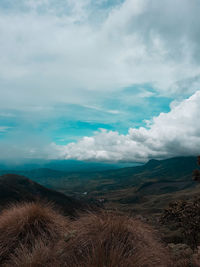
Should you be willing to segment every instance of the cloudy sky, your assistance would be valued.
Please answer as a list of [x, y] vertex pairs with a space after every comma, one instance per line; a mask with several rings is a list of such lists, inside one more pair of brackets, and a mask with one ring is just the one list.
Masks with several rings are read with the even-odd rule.
[[200, 0], [33, 0], [0, 0], [0, 158], [57, 158], [104, 161], [145, 161], [151, 158], [164, 158], [182, 155], [195, 155], [200, 153], [200, 18]]

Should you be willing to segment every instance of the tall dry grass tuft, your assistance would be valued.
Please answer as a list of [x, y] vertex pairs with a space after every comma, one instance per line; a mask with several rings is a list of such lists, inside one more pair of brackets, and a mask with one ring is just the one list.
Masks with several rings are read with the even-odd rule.
[[148, 267], [157, 266], [161, 267], [176, 266], [171, 264], [169, 252], [158, 239], [151, 227], [139, 221], [124, 215], [109, 212], [91, 213], [83, 215], [76, 221], [70, 221], [57, 213], [49, 205], [45, 205], [38, 203], [25, 203], [13, 207], [3, 212], [0, 216], [0, 265], [6, 267], [69, 267]]
[[137, 220], [135, 220], [123, 215], [123, 216], [112, 213], [103, 212], [99, 214], [88, 214], [81, 217], [80, 219], [73, 223], [73, 236], [66, 242], [63, 256], [65, 259], [66, 266], [99, 267], [143, 267], [141, 266], [150, 267], [155, 266], [164, 267], [171, 266], [170, 257], [168, 251], [157, 238], [155, 232], [148, 226]]
[[24, 203], [12, 206], [8, 209], [2, 212], [0, 216], [0, 264], [1, 264], [9, 259], [11, 255], [13, 255], [21, 248], [30, 252], [30, 253], [35, 246], [41, 242], [47, 245], [55, 242], [60, 240], [64, 234], [66, 230], [69, 223], [67, 219], [55, 211], [50, 204], [45, 204], [37, 202], [38, 203]]
[[46, 244], [40, 240], [41, 241], [39, 241], [33, 245], [31, 249], [26, 249], [28, 248], [23, 245], [19, 246], [15, 251], [15, 253], [10, 256], [9, 260], [6, 261], [3, 265], [3, 267], [54, 267], [65, 266], [61, 264], [61, 261], [59, 255], [59, 250], [57, 250], [54, 243], [50, 244]]

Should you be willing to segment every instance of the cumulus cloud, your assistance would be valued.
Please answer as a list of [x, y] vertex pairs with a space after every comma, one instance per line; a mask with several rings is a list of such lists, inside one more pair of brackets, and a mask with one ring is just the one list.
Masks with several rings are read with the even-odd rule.
[[195, 155], [199, 153], [200, 149], [200, 126], [199, 122], [200, 106], [200, 91], [196, 91], [190, 98], [186, 99], [178, 104], [172, 106], [171, 111], [167, 113], [162, 113], [158, 116], [153, 118], [151, 122], [148, 122], [147, 127], [141, 127], [138, 129], [130, 128], [127, 135], [120, 134], [116, 131], [107, 131], [102, 129], [90, 137], [84, 137], [76, 143], [71, 143], [65, 146], [57, 146], [56, 144], [52, 144], [52, 148], [57, 151], [60, 157], [67, 159], [74, 158], [80, 160], [91, 160], [114, 161], [134, 161], [142, 162], [151, 158], [155, 158], [159, 159], [176, 156]]

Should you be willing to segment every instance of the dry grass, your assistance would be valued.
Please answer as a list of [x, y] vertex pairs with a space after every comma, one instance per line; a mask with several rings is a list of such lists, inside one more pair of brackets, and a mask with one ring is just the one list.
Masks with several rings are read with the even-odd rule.
[[23, 245], [19, 246], [15, 251], [15, 253], [11, 255], [9, 260], [6, 261], [3, 265], [3, 267], [45, 267], [43, 266], [54, 267], [61, 266], [61, 263], [58, 256], [58, 251], [55, 249], [54, 244], [47, 244], [43, 242], [41, 240], [39, 241], [33, 245], [31, 249], [29, 249]]
[[149, 267], [157, 266], [161, 267], [176, 266], [171, 264], [169, 252], [158, 239], [156, 233], [147, 225], [137, 220], [114, 213], [102, 212], [98, 214], [91, 213], [83, 215], [76, 221], [69, 221], [65, 218], [53, 210], [50, 206], [37, 203], [22, 204], [14, 206], [2, 213], [0, 217], [0, 250], [1, 266], [12, 267], [75, 267]]
[[68, 221], [66, 218], [59, 214], [53, 209], [51, 205], [47, 204], [35, 203], [24, 203], [22, 204], [14, 205], [9, 208], [1, 213], [0, 218], [0, 264], [10, 258], [11, 253], [14, 254], [21, 246], [26, 250], [31, 251], [37, 242], [43, 242], [44, 244], [53, 243], [56, 241], [61, 239], [67, 229]]
[[[77, 266], [92, 267], [96, 266], [101, 267], [126, 267], [130, 266], [139, 267], [145, 266], [148, 267], [157, 266], [162, 267], [170, 266], [171, 263], [169, 259], [170, 258], [166, 248], [158, 241], [156, 235], [150, 227], [137, 220], [132, 219], [123, 215], [123, 216], [112, 213], [103, 212], [100, 214], [88, 214], [83, 216], [77, 221], [73, 223], [74, 236], [66, 243], [64, 256], [69, 264], [68, 266]], [[79, 262], [79, 265], [73, 265], [73, 259]]]

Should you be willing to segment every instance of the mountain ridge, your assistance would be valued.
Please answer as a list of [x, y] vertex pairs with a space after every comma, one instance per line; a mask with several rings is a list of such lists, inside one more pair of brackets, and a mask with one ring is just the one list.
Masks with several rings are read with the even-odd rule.
[[39, 201], [50, 202], [54, 203], [57, 207], [63, 211], [63, 213], [69, 216], [75, 216], [77, 210], [81, 210], [86, 208], [86, 204], [74, 198], [65, 195], [59, 192], [57, 192], [51, 189], [46, 188], [43, 186], [27, 178], [27, 177], [14, 174], [8, 174], [0, 176], [0, 207], [3, 208], [11, 204], [19, 202], [24, 202]]

